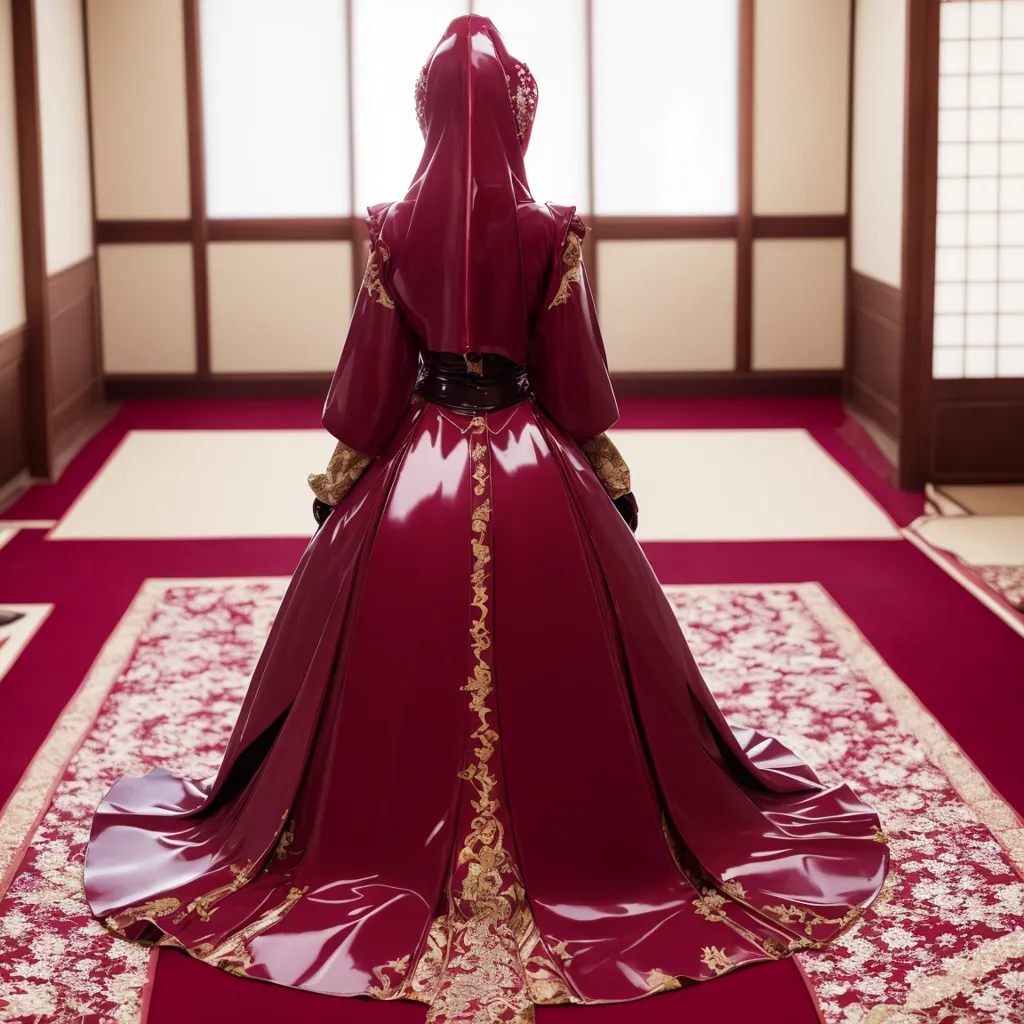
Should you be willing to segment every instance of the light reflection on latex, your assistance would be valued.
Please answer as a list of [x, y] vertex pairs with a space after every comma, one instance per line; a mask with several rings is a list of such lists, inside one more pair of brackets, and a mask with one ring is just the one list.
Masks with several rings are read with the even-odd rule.
[[[453, 502], [457, 499], [464, 474], [468, 472], [468, 460], [463, 445], [467, 442], [462, 438], [445, 454], [444, 449], [455, 430], [438, 415], [437, 429], [432, 425], [419, 436], [406, 457], [406, 471], [399, 474], [388, 507], [387, 514], [389, 521], [406, 522], [420, 505], [439, 495], [443, 498]], [[418, 462], [428, 464], [428, 468], [421, 473], [412, 469]]]
[[430, 844], [442, 830], [446, 824], [446, 819], [442, 818], [428, 836], [425, 842], [425, 847], [428, 847]]
[[[399, 892], [391, 899], [375, 905], [368, 899], [365, 915], [359, 918], [321, 929], [279, 934], [266, 933], [249, 940], [256, 961], [287, 963], [292, 972], [292, 977], [279, 976], [274, 980], [293, 986], [307, 986], [322, 978], [330, 977], [336, 991], [360, 991], [371, 978], [368, 971], [357, 966], [351, 951], [361, 929], [410, 894], [406, 892]], [[339, 985], [339, 969], [350, 975], [352, 981], [344, 981]]]
[[625, 917], [632, 917], [653, 912], [663, 912], [682, 907], [686, 901], [682, 899], [671, 899], [662, 902], [628, 903], [611, 904], [599, 907], [580, 904], [559, 904], [537, 901], [540, 905], [545, 906], [552, 912], [568, 920], [579, 921], [596, 921], [604, 918]]
[[535, 468], [540, 464], [541, 458], [547, 453], [547, 447], [540, 429], [536, 422], [529, 420], [522, 424], [520, 431], [517, 435], [515, 428], [510, 429], [502, 435], [495, 436], [492, 440], [492, 456], [496, 463], [511, 477], [517, 472], [528, 467]]

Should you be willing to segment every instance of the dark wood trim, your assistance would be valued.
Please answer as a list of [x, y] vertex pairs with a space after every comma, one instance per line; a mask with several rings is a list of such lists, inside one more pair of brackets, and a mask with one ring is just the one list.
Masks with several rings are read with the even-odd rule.
[[50, 335], [50, 317], [48, 297], [37, 56], [34, 0], [12, 0], [12, 20], [23, 261], [26, 307], [25, 410], [29, 472], [36, 477], [49, 478], [53, 470], [53, 439], [50, 413], [52, 402]]
[[753, 239], [834, 238], [843, 239], [849, 236], [849, 217], [843, 213], [838, 215], [758, 215], [753, 218]]
[[143, 244], [160, 243], [180, 243], [191, 242], [193, 235], [191, 219], [145, 220], [108, 220], [97, 220], [95, 236], [97, 245]]
[[733, 238], [737, 236], [737, 218], [729, 216], [712, 217], [595, 216], [587, 220], [588, 228], [600, 241], [611, 240], [682, 239], [710, 239]]
[[[743, 374], [725, 371], [700, 373], [613, 373], [612, 378], [619, 397], [664, 397], [839, 396], [842, 374], [838, 371], [768, 371]], [[109, 400], [122, 400], [143, 398], [300, 397], [309, 396], [320, 398], [325, 394], [332, 374], [215, 374], [203, 379], [187, 374], [151, 375], [111, 375], [106, 378], [106, 393]]]
[[209, 290], [207, 258], [207, 224], [200, 28], [200, 0], [182, 0], [184, 7], [184, 33], [189, 159], [190, 213], [192, 236], [196, 356], [197, 374], [202, 377], [210, 374], [210, 335]]
[[848, 404], [855, 410], [861, 412], [881, 428], [891, 438], [895, 441], [899, 432], [899, 409], [892, 400], [860, 379], [849, 380], [844, 377], [843, 395]]
[[741, 374], [750, 372], [752, 364], [753, 304], [754, 174], [755, 24], [755, 0], [740, 0], [739, 17], [738, 144], [738, 202], [737, 211], [735, 371]]
[[856, 271], [851, 272], [851, 297], [860, 305], [868, 307], [877, 314], [897, 324], [899, 323], [902, 309], [902, 295], [900, 289]]
[[103, 397], [102, 383], [92, 380], [86, 387], [56, 408], [53, 414], [54, 434], [57, 439], [57, 462], [61, 461], [61, 453], [64, 446], [64, 438], [87, 416], [90, 411], [102, 405]]
[[8, 494], [19, 488], [19, 482], [27, 480], [27, 458], [25, 406], [25, 355], [27, 347], [27, 333], [25, 324], [0, 336], [0, 501]]
[[57, 438], [57, 449], [55, 459], [55, 475], [58, 479], [76, 455], [116, 414], [120, 408], [119, 404], [100, 402], [82, 410], [73, 419], [69, 419], [68, 425]]
[[102, 315], [97, 250], [97, 212], [98, 208], [95, 149], [88, 19], [88, 0], [81, 0], [80, 13], [82, 23], [89, 160], [91, 217], [92, 223], [92, 254], [93, 258], [92, 279], [93, 301], [92, 311], [93, 327], [92, 331], [94, 380], [100, 389], [98, 395], [101, 401], [103, 368]]
[[969, 483], [1024, 482], [1024, 444], [1019, 443], [1024, 434], [1024, 378], [1008, 379], [947, 380], [935, 382], [937, 394], [930, 408], [928, 464], [930, 479], [936, 483]]
[[[207, 220], [206, 237], [210, 242], [261, 242], [284, 241], [356, 240], [365, 221], [360, 217], [326, 217], [322, 218], [212, 218]], [[737, 238], [739, 230], [739, 218], [731, 216], [689, 217], [659, 216], [593, 216], [586, 218], [590, 240], [705, 239]], [[191, 219], [109, 219], [96, 221], [96, 238], [99, 245], [116, 244], [181, 243], [192, 241], [194, 232]], [[754, 238], [842, 238], [848, 235], [848, 219], [843, 215], [803, 215], [785, 216], [765, 215], [753, 219], [752, 234]]]
[[66, 449], [68, 436], [73, 434], [88, 420], [90, 412], [102, 402], [102, 375], [98, 360], [97, 321], [96, 260], [94, 256], [89, 257], [51, 276], [48, 281], [51, 347], [52, 407], [50, 411], [54, 441], [54, 466], [50, 475], [59, 472], [62, 454]]
[[95, 257], [89, 256], [49, 277], [48, 282], [50, 313], [52, 318], [56, 318], [65, 310], [91, 297], [95, 290], [96, 278]]
[[278, 218], [256, 219], [240, 218], [224, 219], [212, 218], [207, 221], [207, 239], [211, 242], [327, 241], [352, 239], [354, 218], [333, 218]]
[[853, 275], [852, 256], [853, 192], [855, 92], [856, 85], [855, 66], [856, 58], [857, 0], [850, 0], [848, 67], [847, 140], [846, 185], [847, 241], [845, 255], [844, 338], [844, 382], [843, 393], [847, 401], [855, 402], [853, 385], [848, 372], [851, 365], [853, 350]]
[[872, 419], [895, 439], [900, 435], [900, 409], [899, 405], [902, 299], [899, 289], [851, 270], [847, 295], [850, 334], [844, 372], [844, 394], [850, 404]]
[[899, 482], [902, 487], [920, 489], [928, 482], [933, 419], [930, 406], [936, 227], [939, 58], [939, 0], [907, 0], [907, 55], [903, 191], [902, 332], [899, 404], [901, 428], [899, 438]]
[[27, 348], [26, 325], [22, 324], [0, 336], [0, 371], [4, 370], [12, 363], [23, 359]]
[[[932, 382], [932, 397], [936, 403], [945, 403], [968, 402], [974, 404], [1002, 404], [1007, 403], [1024, 405], [1024, 378], [1012, 378], [958, 379], [937, 379]], [[1017, 440], [1024, 442], [1024, 438]]]
[[324, 397], [331, 381], [331, 373], [261, 374], [236, 374], [212, 373], [203, 378], [190, 374], [145, 375], [127, 374], [107, 375], [105, 383], [105, 393], [108, 400], [117, 401], [132, 399], [173, 399]]

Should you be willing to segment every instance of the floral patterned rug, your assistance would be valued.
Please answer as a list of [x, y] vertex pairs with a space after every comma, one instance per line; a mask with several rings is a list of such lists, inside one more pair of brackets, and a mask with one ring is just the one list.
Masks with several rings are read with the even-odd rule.
[[[855, 927], [827, 951], [798, 958], [824, 1024], [1014, 1024], [1024, 1019], [1024, 825], [817, 583], [665, 588], [728, 717], [781, 737], [828, 778], [845, 777], [880, 812], [894, 856], [894, 868], [880, 899]], [[151, 977], [149, 951], [116, 939], [91, 920], [81, 893], [81, 865], [91, 811], [107, 787], [123, 773], [142, 774], [157, 763], [200, 778], [214, 772], [259, 650], [273, 618], [286, 580], [148, 580], [0, 816], [0, 953], [0, 1020], [37, 1024], [86, 1020], [100, 1024], [141, 1024]]]
[[989, 587], [1001, 594], [1008, 604], [1020, 612], [1024, 612], [1024, 565], [978, 565], [972, 567]]

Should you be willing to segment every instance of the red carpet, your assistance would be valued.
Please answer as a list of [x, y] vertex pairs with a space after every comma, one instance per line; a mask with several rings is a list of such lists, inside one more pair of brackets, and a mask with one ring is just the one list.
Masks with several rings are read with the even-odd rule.
[[[668, 587], [668, 596], [726, 714], [739, 723], [752, 722], [791, 745], [826, 778], [845, 778], [878, 810], [892, 844], [895, 866], [882, 897], [857, 928], [824, 951], [798, 956], [827, 1024], [844, 1024], [852, 1008], [935, 1007], [934, 993], [916, 987], [917, 977], [946, 978], [941, 1007], [1002, 998], [1014, 990], [1008, 968], [1024, 951], [1024, 934], [1014, 934], [1024, 851], [1014, 850], [1021, 823], [877, 655], [817, 582]], [[86, 825], [99, 798], [116, 778], [159, 766], [198, 779], [214, 773], [252, 667], [276, 611], [285, 580], [149, 580], [112, 637], [7, 808], [0, 831], [0, 865], [11, 862], [0, 940], [0, 962], [31, 964], [28, 978], [49, 977], [42, 985], [24, 978], [0, 979], [0, 1004], [20, 1020], [27, 1009], [89, 1007], [99, 1015], [137, 1022], [146, 974], [146, 952], [94, 928], [82, 899], [79, 876]], [[688, 1000], [697, 989], [617, 1009], [642, 1022], [663, 1002]], [[193, 994], [216, 982], [212, 969], [194, 964]], [[71, 951], [81, 966], [71, 973], [62, 969]], [[1014, 1017], [992, 1016], [992, 1024], [1010, 1024]]]
[[[1015, 727], [1024, 713], [1024, 648], [1019, 637], [908, 543], [899, 541], [843, 542], [652, 544], [645, 549], [664, 583], [768, 583], [819, 580], [877, 650], [950, 731], [993, 784], [1018, 808], [1024, 807], [1024, 779], [1019, 771]], [[55, 611], [0, 685], [9, 728], [0, 757], [0, 804], [5, 800], [141, 584], [147, 578], [288, 575], [302, 551], [302, 540], [143, 542], [44, 542], [41, 533], [23, 533], [0, 551], [0, 601], [55, 602]], [[149, 1012], [150, 1024], [242, 1019], [252, 1024], [281, 1020], [422, 1021], [421, 1007], [331, 1000], [269, 986], [243, 983], [167, 950], [160, 955]], [[838, 402], [653, 402], [623, 401], [621, 428], [668, 427], [805, 427], [902, 524], [921, 512], [921, 497], [903, 494], [856, 456]], [[319, 402], [266, 402], [141, 403], [130, 405], [87, 447], [56, 486], [35, 488], [3, 518], [59, 518], [129, 428], [316, 428]], [[812, 1024], [818, 1017], [793, 962], [785, 961], [729, 975], [710, 984], [635, 1005], [587, 1008], [592, 1024], [672, 1020]], [[545, 1021], [576, 1013], [576, 1007], [541, 1010]]]

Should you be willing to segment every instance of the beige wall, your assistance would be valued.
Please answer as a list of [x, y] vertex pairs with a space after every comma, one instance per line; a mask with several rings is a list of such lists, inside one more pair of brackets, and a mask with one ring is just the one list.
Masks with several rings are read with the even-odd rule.
[[48, 273], [53, 274], [92, 255], [92, 208], [84, 42], [82, 10], [79, 0], [44, 0], [35, 4], [38, 53], [39, 94], [42, 146], [45, 231]]
[[0, 0], [0, 336], [22, 325], [25, 319], [24, 282], [23, 275], [17, 135], [15, 118], [11, 0]]
[[734, 367], [736, 243], [731, 240], [653, 240], [645, 241], [609, 241], [598, 243], [599, 313], [611, 370], [620, 372], [729, 370]]
[[192, 372], [196, 369], [195, 348], [192, 250], [189, 244], [100, 245], [98, 254], [103, 336], [103, 367], [107, 374]]
[[843, 214], [846, 210], [847, 176], [847, 142], [851, 0], [764, 0], [756, 5], [755, 46], [755, 90], [754, 209], [756, 214]]
[[129, 219], [185, 218], [190, 214], [183, 11], [182, 0], [89, 0], [87, 9], [97, 209], [98, 218]]
[[759, 370], [842, 369], [844, 353], [846, 246], [842, 239], [761, 240], [755, 243], [752, 357], [753, 368]]
[[851, 235], [853, 270], [896, 287], [901, 285], [904, 144], [904, 110], [906, 59], [906, 0], [857, 0], [854, 69], [853, 176]]
[[354, 300], [352, 293], [352, 245], [347, 242], [274, 242], [266, 243], [220, 243], [209, 246], [211, 368], [218, 372], [329, 372], [335, 369], [345, 336]]
[[[189, 214], [188, 151], [182, 9], [181, 0], [87, 0], [98, 217], [116, 219], [184, 218]], [[851, 0], [758, 0], [755, 42], [754, 211], [761, 215], [840, 214], [846, 210]], [[342, 243], [219, 243], [209, 247], [211, 363], [214, 372], [302, 372], [333, 369], [351, 308], [350, 246]], [[599, 242], [600, 313], [613, 369], [620, 371], [722, 371], [734, 368], [737, 248], [733, 240]], [[104, 356], [107, 372], [180, 372], [193, 366], [191, 258], [187, 246], [106, 247], [102, 261]], [[754, 366], [761, 369], [834, 367], [841, 358], [837, 329], [845, 308], [841, 274], [837, 277], [843, 243], [821, 240], [805, 243], [759, 243], [755, 253]], [[890, 67], [881, 86], [868, 73], [857, 97], [870, 132], [859, 156], [860, 187], [876, 205], [856, 225], [861, 237], [853, 253], [875, 267], [895, 239], [898, 266], [899, 231], [889, 232], [887, 222], [898, 222], [878, 196], [876, 161], [893, 164], [885, 148], [896, 75]], [[79, 63], [70, 58], [71, 38], [78, 29], [78, 0], [40, 0], [50, 22], [59, 18], [64, 31], [49, 36], [66, 40], [70, 55], [62, 73], [46, 71], [51, 94], [63, 83], [65, 165], [82, 167], [81, 106], [73, 87]], [[906, 0], [859, 0], [860, 61], [893, 54], [891, 7], [904, 7]], [[86, 238], [80, 221], [66, 216], [62, 251], [69, 255]], [[169, 273], [167, 283], [151, 283], [145, 274]]]

